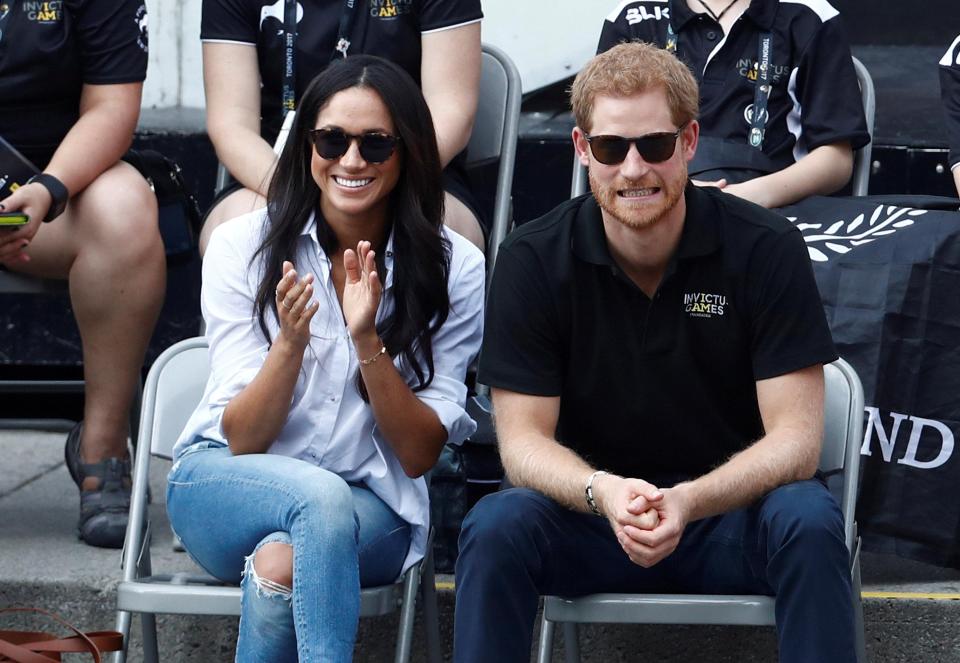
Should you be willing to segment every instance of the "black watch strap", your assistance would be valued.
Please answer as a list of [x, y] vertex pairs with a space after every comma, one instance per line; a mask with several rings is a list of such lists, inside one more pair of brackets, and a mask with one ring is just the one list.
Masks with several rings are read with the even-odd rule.
[[45, 187], [51, 195], [52, 201], [47, 214], [42, 222], [50, 222], [64, 212], [69, 198], [69, 192], [63, 183], [56, 177], [47, 173], [40, 173], [31, 177], [28, 183], [38, 183]]

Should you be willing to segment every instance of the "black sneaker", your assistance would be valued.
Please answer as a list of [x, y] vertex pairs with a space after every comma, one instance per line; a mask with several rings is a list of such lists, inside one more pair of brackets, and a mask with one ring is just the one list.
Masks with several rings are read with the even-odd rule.
[[[80, 516], [78, 526], [78, 535], [86, 543], [93, 546], [119, 549], [123, 546], [128, 518], [131, 490], [131, 465], [129, 459], [109, 458], [98, 463], [85, 464], [81, 462], [80, 453], [81, 422], [72, 429], [67, 438], [65, 448], [65, 458], [68, 471], [80, 490]], [[96, 477], [99, 481], [98, 489], [90, 490], [81, 489], [86, 477]]]

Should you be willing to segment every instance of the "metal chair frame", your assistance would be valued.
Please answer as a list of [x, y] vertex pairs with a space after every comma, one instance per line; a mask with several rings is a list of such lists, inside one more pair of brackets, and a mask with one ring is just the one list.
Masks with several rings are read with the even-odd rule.
[[[124, 648], [114, 656], [115, 663], [124, 663], [129, 643], [131, 612], [141, 613], [145, 662], [159, 662], [155, 614], [240, 615], [241, 591], [239, 587], [226, 585], [209, 576], [189, 573], [153, 574], [151, 566], [147, 491], [151, 456], [170, 459], [174, 442], [202, 396], [209, 370], [207, 339], [197, 337], [184, 340], [170, 347], [156, 359], [147, 377], [140, 424], [141, 441], [136, 454], [131, 508], [122, 561], [123, 577], [117, 588], [117, 628], [124, 636]], [[412, 644], [415, 607], [418, 590], [422, 595], [428, 660], [437, 663], [441, 660], [439, 628], [431, 547], [428, 541], [427, 556], [412, 567], [394, 584], [361, 589], [360, 617], [386, 615], [400, 609], [400, 623], [395, 658], [396, 663], [409, 661]]]
[[[624, 594], [604, 593], [575, 598], [547, 596], [544, 600], [538, 663], [551, 662], [555, 624], [564, 623], [564, 644], [567, 663], [580, 662], [577, 623], [711, 624], [716, 625], [775, 625], [774, 597], [758, 595]], [[846, 362], [841, 359], [825, 366], [825, 431], [819, 467], [828, 476], [839, 474], [842, 479], [840, 505], [844, 518], [845, 542], [850, 554], [850, 565], [855, 618], [855, 639], [858, 661], [865, 663], [860, 567], [860, 543], [855, 520], [855, 513], [860, 463], [860, 444], [862, 440], [864, 403], [863, 389], [855, 370]]]

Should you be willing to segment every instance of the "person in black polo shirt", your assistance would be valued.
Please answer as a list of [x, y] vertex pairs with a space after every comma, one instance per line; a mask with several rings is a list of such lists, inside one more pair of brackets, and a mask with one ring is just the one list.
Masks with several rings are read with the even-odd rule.
[[960, 35], [953, 42], [939, 63], [941, 94], [950, 147], [949, 160], [958, 194], [960, 197]]
[[728, 192], [770, 208], [784, 206], [811, 195], [832, 193], [846, 185], [852, 173], [853, 151], [870, 142], [849, 46], [837, 11], [825, 0], [635, 0], [619, 2], [604, 23], [598, 47], [600, 53], [623, 41], [643, 40], [671, 50], [692, 69], [700, 85], [702, 134], [700, 147], [689, 171], [698, 180], [725, 186]]
[[131, 143], [140, 110], [141, 91], [147, 65], [146, 10], [142, 0], [20, 0], [0, 4], [0, 135], [43, 172], [0, 202], [0, 211], [26, 213], [31, 220], [24, 228], [0, 232], [0, 261], [7, 270], [69, 281], [71, 303], [82, 341], [85, 387], [84, 421], [68, 437], [66, 455], [71, 475], [81, 488], [79, 534], [89, 545], [122, 547], [130, 493], [130, 466], [127, 449], [129, 411], [146, 349], [163, 301], [166, 277], [164, 249], [158, 227], [156, 199], [146, 181], [132, 166], [120, 160]]
[[598, 592], [663, 591], [776, 595], [781, 661], [851, 661], [855, 660], [850, 576], [840, 510], [823, 483], [814, 477], [822, 439], [823, 364], [837, 358], [801, 234], [785, 219], [716, 189], [690, 186], [686, 170], [699, 140], [696, 82], [687, 68], [669, 53], [646, 43], [619, 44], [590, 61], [573, 83], [574, 142], [582, 163], [589, 166], [592, 193], [572, 200], [512, 233], [500, 249], [490, 294], [478, 380], [492, 387], [501, 456], [512, 488], [481, 499], [464, 521], [456, 572], [455, 662], [528, 660], [538, 594], [574, 596]]

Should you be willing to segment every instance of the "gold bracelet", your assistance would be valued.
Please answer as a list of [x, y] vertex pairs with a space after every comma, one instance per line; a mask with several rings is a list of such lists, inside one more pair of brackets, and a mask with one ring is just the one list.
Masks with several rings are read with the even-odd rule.
[[371, 357], [367, 359], [359, 359], [359, 363], [364, 366], [370, 365], [377, 361], [378, 358], [383, 355], [386, 354], [387, 350], [385, 346], [381, 344], [381, 349], [377, 353]]

